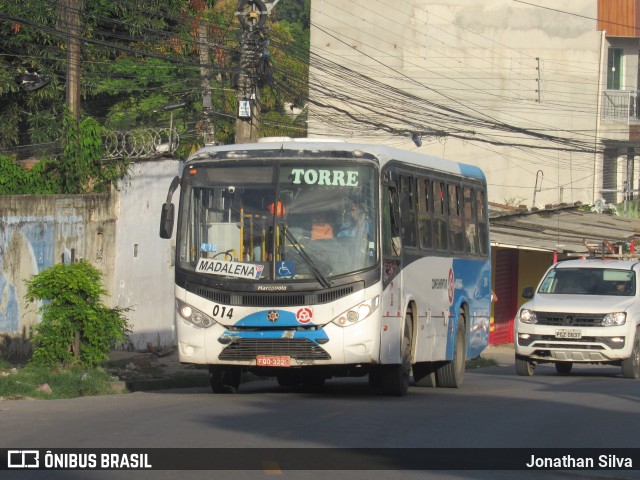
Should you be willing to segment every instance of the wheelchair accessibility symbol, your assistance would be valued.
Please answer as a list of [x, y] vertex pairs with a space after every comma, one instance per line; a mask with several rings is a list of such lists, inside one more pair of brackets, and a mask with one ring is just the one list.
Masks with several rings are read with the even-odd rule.
[[280, 261], [276, 263], [277, 272], [277, 276], [282, 278], [289, 277], [293, 277], [295, 274], [295, 269], [293, 261]]

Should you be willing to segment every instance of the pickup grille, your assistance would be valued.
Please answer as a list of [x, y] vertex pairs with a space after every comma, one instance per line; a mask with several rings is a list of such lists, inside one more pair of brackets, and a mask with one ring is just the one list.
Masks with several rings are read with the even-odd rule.
[[331, 358], [329, 354], [322, 348], [315, 343], [307, 339], [281, 339], [240, 339], [236, 340], [226, 347], [219, 355], [219, 360], [251, 360], [260, 355], [270, 355], [281, 356], [285, 355], [297, 360], [327, 360]]
[[602, 326], [604, 315], [602, 314], [568, 313], [564, 312], [560, 313], [550, 312], [536, 312], [537, 320], [537, 325], [558, 326], [587, 327], [597, 327]]

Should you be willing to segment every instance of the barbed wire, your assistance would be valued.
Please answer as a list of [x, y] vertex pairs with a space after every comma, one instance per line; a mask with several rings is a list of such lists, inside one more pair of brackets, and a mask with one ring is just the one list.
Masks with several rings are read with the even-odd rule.
[[113, 131], [106, 135], [103, 140], [103, 144], [106, 150], [106, 158], [112, 159], [117, 158], [127, 158], [134, 159], [147, 158], [163, 154], [170, 154], [175, 153], [179, 145], [179, 137], [178, 133], [175, 129], [163, 128], [146, 128], [127, 131]]

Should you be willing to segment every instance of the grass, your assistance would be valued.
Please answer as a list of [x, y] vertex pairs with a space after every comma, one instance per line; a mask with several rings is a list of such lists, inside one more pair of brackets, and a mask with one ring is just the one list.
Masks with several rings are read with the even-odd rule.
[[[80, 367], [58, 368], [53, 369], [45, 367], [26, 366], [22, 367], [13, 367], [6, 361], [0, 361], [0, 399], [22, 399], [26, 398], [43, 399], [62, 399], [120, 393], [114, 387], [114, 379], [112, 375], [102, 368], [84, 368]], [[46, 384], [50, 387], [50, 391], [41, 391], [37, 388]]]
[[479, 357], [479, 358], [468, 360], [466, 363], [466, 369], [473, 369], [486, 367], [497, 366], [500, 364], [496, 360]]

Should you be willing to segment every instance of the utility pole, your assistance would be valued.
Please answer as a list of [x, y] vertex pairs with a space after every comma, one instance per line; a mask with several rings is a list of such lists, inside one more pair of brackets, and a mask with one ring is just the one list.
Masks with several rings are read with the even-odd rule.
[[272, 2], [264, 2], [260, 0], [240, 0], [236, 13], [243, 28], [241, 36], [240, 71], [238, 79], [237, 92], [238, 107], [235, 134], [235, 143], [249, 143], [258, 141], [258, 130], [260, 113], [259, 104], [259, 91], [257, 83], [258, 75], [258, 64], [264, 52], [267, 42], [267, 34], [268, 28], [264, 26], [267, 16], [279, 0]]
[[201, 19], [198, 28], [198, 35], [199, 55], [203, 112], [203, 117], [201, 129], [201, 133], [204, 145], [211, 145], [215, 144], [215, 134], [211, 117], [212, 113], [211, 76], [209, 47], [207, 23]]
[[67, 68], [66, 91], [66, 102], [71, 113], [77, 119], [80, 113], [81, 57], [80, 24], [80, 11], [82, 7], [82, 0], [65, 0], [62, 4], [61, 18], [66, 32], [68, 36], [67, 45]]

